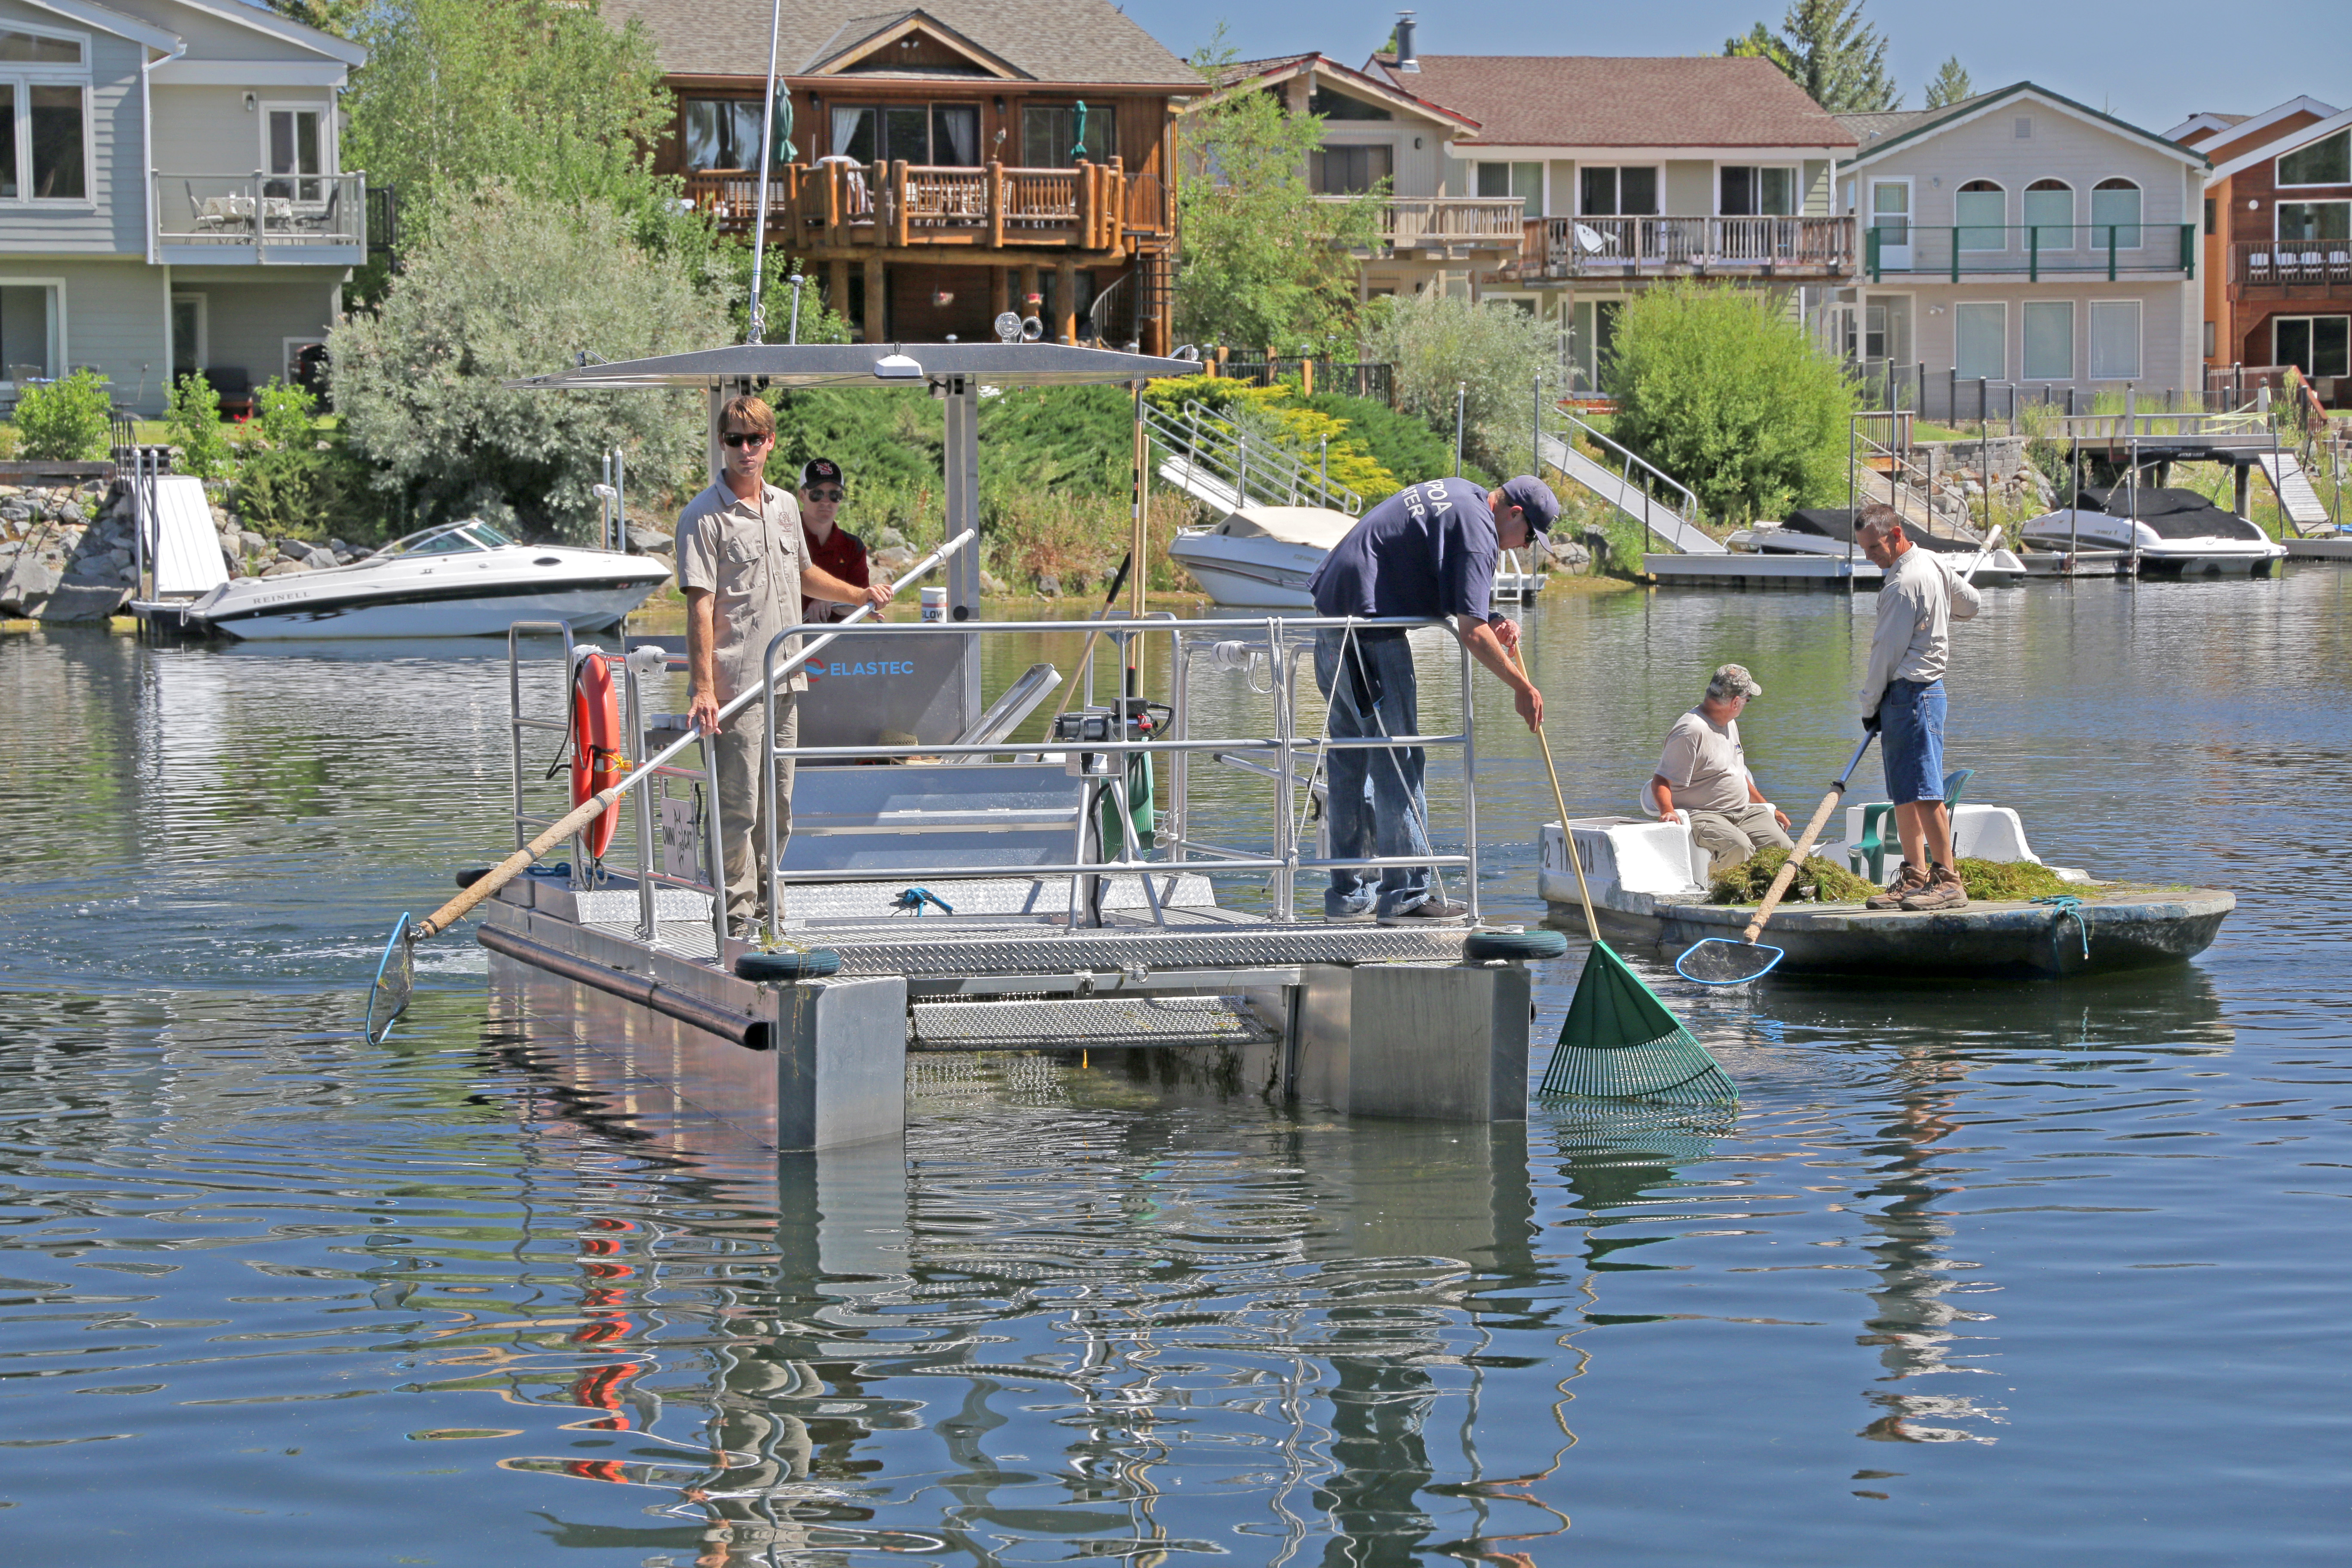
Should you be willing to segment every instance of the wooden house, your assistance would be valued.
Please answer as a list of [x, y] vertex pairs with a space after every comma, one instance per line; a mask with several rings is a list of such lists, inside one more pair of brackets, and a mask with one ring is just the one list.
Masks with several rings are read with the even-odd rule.
[[[1203, 86], [1198, 75], [1107, 0], [929, 0], [920, 7], [881, 12], [835, 0], [785, 5], [775, 41], [782, 109], [769, 184], [768, 245], [805, 266], [830, 302], [867, 342], [987, 338], [1000, 311], [1039, 314], [1055, 341], [1098, 340], [1168, 352], [1176, 217], [1174, 110]], [[604, 0], [602, 13], [614, 24], [641, 23], [650, 33], [677, 112], [657, 166], [685, 177], [688, 195], [732, 233], [751, 233], [759, 202], [760, 142], [773, 13], [771, 0]]]

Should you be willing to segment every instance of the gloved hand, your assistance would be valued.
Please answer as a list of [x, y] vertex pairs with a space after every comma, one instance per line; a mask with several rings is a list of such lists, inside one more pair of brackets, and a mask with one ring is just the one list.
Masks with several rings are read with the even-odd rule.
[[1880, 717], [1878, 711], [1874, 710], [1862, 718], [1861, 724], [1866, 734], [1877, 734], [1880, 731]]

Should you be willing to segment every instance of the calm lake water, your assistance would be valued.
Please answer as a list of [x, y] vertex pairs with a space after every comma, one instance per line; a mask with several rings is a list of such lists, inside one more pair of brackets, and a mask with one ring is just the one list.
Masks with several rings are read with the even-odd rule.
[[[1694, 1116], [1586, 1103], [1536, 1104], [1523, 1130], [1385, 1125], [1159, 1093], [1118, 1067], [924, 1065], [904, 1153], [776, 1162], [562, 1089], [530, 1030], [488, 1011], [482, 951], [461, 937], [433, 945], [412, 1021], [381, 1048], [359, 1037], [360, 991], [394, 914], [429, 907], [499, 842], [508, 769], [502, 658], [152, 648], [102, 633], [0, 638], [0, 769], [12, 827], [0, 916], [0, 1560], [11, 1564], [1045, 1563], [1417, 1563], [2339, 1564], [2352, 1555], [2352, 1383], [2341, 1321], [2352, 1285], [2345, 787], [2352, 771], [2347, 575], [2305, 567], [2278, 582], [2003, 589], [1958, 637], [1951, 730], [1975, 799], [2018, 806], [2042, 857], [2110, 875], [2233, 887], [2242, 901], [2213, 950], [2183, 970], [2063, 986], [1664, 988], [1743, 1086], [1738, 1110]], [[1548, 603], [1529, 630], [1573, 808], [1622, 809], [1716, 663], [1745, 661], [1767, 689], [1744, 726], [1763, 784], [1800, 816], [1848, 752], [1870, 597], [1631, 595]], [[1534, 919], [1532, 833], [1552, 806], [1530, 743], [1488, 681], [1479, 718], [1488, 908]], [[1539, 974], [1539, 1040], [1557, 1031], [1581, 950]]]

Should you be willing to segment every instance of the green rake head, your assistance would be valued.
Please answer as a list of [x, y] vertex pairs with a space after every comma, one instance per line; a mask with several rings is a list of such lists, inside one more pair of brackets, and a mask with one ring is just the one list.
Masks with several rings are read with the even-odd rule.
[[1594, 940], [1538, 1093], [1606, 1099], [1645, 1099], [1692, 1104], [1737, 1102], [1738, 1088], [1694, 1035], [1606, 943]]

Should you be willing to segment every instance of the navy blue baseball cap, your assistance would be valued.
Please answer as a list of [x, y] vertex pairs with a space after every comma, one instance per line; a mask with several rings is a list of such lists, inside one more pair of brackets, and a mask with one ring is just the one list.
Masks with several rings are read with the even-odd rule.
[[1522, 475], [1508, 479], [1500, 488], [1505, 501], [1518, 508], [1530, 529], [1539, 532], [1548, 531], [1559, 514], [1559, 503], [1552, 489], [1538, 478]]
[[828, 483], [837, 486], [844, 485], [843, 472], [839, 466], [829, 458], [819, 458], [811, 460], [803, 466], [801, 481], [803, 489], [812, 489], [820, 483]]

